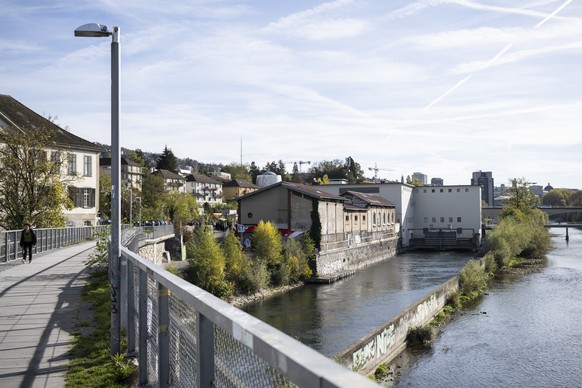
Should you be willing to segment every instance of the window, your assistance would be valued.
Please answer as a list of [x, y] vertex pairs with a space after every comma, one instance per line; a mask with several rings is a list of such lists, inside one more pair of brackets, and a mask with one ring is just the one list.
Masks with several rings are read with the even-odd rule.
[[358, 216], [356, 216], [358, 215], [354, 216], [354, 220], [357, 221], [358, 221]]
[[386, 224], [387, 222], [387, 217], [385, 212], [383, 215], [383, 224]]
[[436, 222], [436, 217], [432, 217], [432, 221], [433, 223]]
[[366, 217], [364, 214], [362, 217], [362, 221], [366, 221]]
[[457, 192], [460, 192], [460, 190], [461, 189], [457, 188]]
[[426, 193], [428, 191], [425, 189], [423, 189], [423, 192]]
[[450, 188], [449, 187], [448, 192], [452, 192], [452, 189]]
[[95, 207], [95, 194], [96, 190], [93, 188], [79, 188], [70, 186], [69, 189], [69, 196], [72, 200], [74, 204], [74, 207], [87, 208], [91, 208]]
[[440, 222], [443, 223], [444, 223], [445, 218], [444, 217], [440, 217]]
[[465, 188], [465, 192], [469, 192], [469, 189], [467, 188]]
[[376, 225], [376, 214], [374, 211], [373, 216], [373, 225]]
[[76, 155], [74, 154], [69, 154], [67, 158], [67, 171], [69, 175], [75, 175], [77, 171], [76, 164]]
[[444, 193], [444, 189], [440, 189], [441, 194], [443, 191]]
[[435, 193], [435, 189], [430, 190], [433, 192], [431, 193]]
[[346, 215], [345, 220], [348, 221], [349, 221], [349, 215]]
[[424, 217], [424, 222], [425, 224], [428, 223], [428, 217]]
[[458, 223], [462, 222], [461, 219], [461, 217], [457, 217], [457, 222], [460, 222]]
[[84, 157], [84, 161], [83, 174], [84, 176], [88, 176], [88, 177], [92, 176], [92, 157], [90, 156], [85, 155]]
[[453, 221], [453, 217], [449, 217], [449, 222], [452, 223]]
[[252, 219], [253, 217], [253, 213], [251, 212], [249, 212], [247, 216], [248, 216], [249, 219]]

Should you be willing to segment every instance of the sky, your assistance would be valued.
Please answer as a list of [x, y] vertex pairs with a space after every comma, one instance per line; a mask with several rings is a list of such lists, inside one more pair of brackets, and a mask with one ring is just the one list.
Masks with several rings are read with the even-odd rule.
[[120, 27], [121, 67], [121, 106], [120, 129], [121, 147], [159, 153], [167, 146], [178, 158], [191, 158], [203, 163], [255, 163], [260, 167], [271, 161], [284, 160], [290, 172], [294, 161], [315, 162], [352, 157], [365, 170], [366, 176], [394, 180], [419, 172], [443, 179], [445, 185], [469, 184], [473, 171], [492, 171], [496, 186], [518, 177], [545, 186], [582, 189], [582, 2], [573, 0], [423, 0], [419, 1], [385, 0], [278, 1], [266, 0], [186, 0], [164, 1], [138, 0], [0, 0], [0, 94], [8, 94], [41, 115], [57, 117], [58, 125], [87, 140], [110, 145], [111, 38], [74, 38], [74, 28], [91, 22]]

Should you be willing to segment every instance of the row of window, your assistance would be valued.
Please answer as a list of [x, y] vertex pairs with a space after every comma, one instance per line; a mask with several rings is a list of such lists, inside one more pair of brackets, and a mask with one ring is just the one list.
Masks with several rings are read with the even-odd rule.
[[[443, 193], [445, 189], [443, 188], [437, 189], [434, 188], [430, 189], [432, 193], [436, 193], [437, 191], [435, 190], [439, 190], [440, 193]], [[449, 193], [453, 192], [453, 188], [449, 188], [447, 189]], [[461, 192], [461, 188], [456, 188], [456, 192]], [[429, 189], [423, 189], [423, 193], [427, 193]], [[465, 192], [469, 192], [469, 188], [465, 188], [464, 190]]]
[[[373, 225], [380, 224], [386, 224], [390, 222], [394, 223], [394, 213], [391, 213], [389, 217], [385, 212], [383, 215], [383, 223], [382, 221], [382, 217], [379, 213], [378, 216], [374, 211], [373, 216]], [[345, 220], [349, 222], [350, 220], [350, 215], [346, 215]], [[354, 221], [358, 221], [358, 215], [354, 215]], [[366, 221], [366, 215], [362, 215], [362, 221]]]
[[[451, 223], [453, 222], [454, 217], [448, 217], [448, 222]], [[443, 223], [445, 222], [445, 218], [447, 217], [440, 217], [440, 222]], [[462, 222], [462, 217], [456, 217], [458, 223]], [[435, 223], [437, 222], [437, 217], [432, 217], [432, 222]], [[424, 217], [424, 223], [427, 224], [428, 222], [428, 217]]]

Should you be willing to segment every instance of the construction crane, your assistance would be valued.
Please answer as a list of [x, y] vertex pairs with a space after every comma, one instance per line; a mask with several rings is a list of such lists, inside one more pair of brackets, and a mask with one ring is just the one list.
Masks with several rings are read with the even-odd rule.
[[305, 161], [299, 160], [301, 161], [287, 161], [286, 163], [290, 164], [294, 164], [297, 163], [299, 167], [299, 172], [301, 173], [303, 163], [304, 164], [311, 164], [311, 161]]
[[374, 167], [369, 167], [370, 172], [371, 171], [374, 171], [374, 182], [378, 182], [378, 172], [381, 171], [394, 171], [393, 169], [381, 168], [380, 169], [377, 165], [377, 163], [375, 163]]

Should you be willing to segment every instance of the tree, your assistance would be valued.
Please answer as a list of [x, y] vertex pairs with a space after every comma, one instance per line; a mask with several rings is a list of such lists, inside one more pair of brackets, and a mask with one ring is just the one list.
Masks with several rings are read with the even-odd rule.
[[170, 219], [174, 224], [174, 225], [181, 226], [194, 219], [198, 218], [199, 214], [199, 208], [196, 200], [193, 195], [186, 193], [172, 192], [168, 194], [168, 204], [167, 208]]
[[533, 207], [539, 205], [540, 200], [529, 187], [532, 184], [524, 178], [514, 178], [509, 180], [510, 186], [506, 188], [505, 194], [508, 195], [507, 199], [503, 201], [504, 208], [500, 215], [502, 218], [508, 216], [515, 216], [519, 218], [522, 215], [527, 214], [531, 214]]
[[252, 161], [250, 166], [249, 168], [249, 172], [252, 178], [252, 181], [250, 181], [254, 184], [256, 184], [256, 179], [259, 174], [260, 176], [260, 170], [256, 165], [254, 161]]
[[[72, 209], [73, 203], [67, 188], [76, 178], [76, 176], [65, 177], [61, 174], [65, 160], [57, 150], [55, 142], [50, 140], [41, 128], [28, 128], [24, 130], [16, 130], [9, 128], [0, 128], [0, 164], [2, 168], [0, 175], [0, 202], [2, 207], [0, 213], [0, 227], [7, 229], [20, 229], [25, 221], [40, 227], [65, 227], [66, 220], [63, 214], [63, 209]], [[51, 158], [47, 156], [51, 151]]]
[[186, 245], [187, 249], [187, 257], [190, 264], [189, 275], [193, 283], [218, 297], [223, 297], [228, 296], [232, 289], [232, 285], [225, 279], [225, 259], [223, 253], [215, 239], [212, 230], [204, 226], [197, 228], [193, 240]]
[[416, 187], [420, 187], [424, 186], [424, 182], [421, 180], [416, 178], [412, 179], [411, 178], [410, 176], [407, 176], [406, 181], [406, 183], [412, 185]]
[[148, 171], [147, 170], [144, 174], [142, 186], [142, 195], [141, 199], [142, 203], [142, 209], [143, 219], [148, 219], [152, 220], [161, 218], [163, 212], [162, 209], [166, 202], [167, 193], [165, 191], [163, 178]]
[[164, 169], [170, 171], [174, 173], [178, 173], [179, 169], [178, 168], [178, 163], [177, 159], [171, 150], [167, 147], [166, 145], [162, 154], [159, 158], [157, 162], [156, 169]]
[[346, 158], [345, 166], [347, 178], [349, 183], [362, 183], [364, 180], [364, 173], [359, 163], [355, 162], [351, 155]]
[[252, 180], [252, 176], [247, 165], [243, 165], [234, 163], [231, 163], [223, 168], [223, 171], [230, 174], [232, 179], [240, 180], [244, 180], [249, 182]]
[[278, 264], [281, 262], [282, 254], [282, 238], [276, 226], [269, 221], [265, 223], [265, 222], [261, 220], [254, 230], [252, 236], [252, 245], [254, 248], [255, 256], [257, 260], [264, 262], [270, 267]]
[[297, 183], [301, 183], [301, 178], [297, 162], [294, 162], [292, 170], [291, 179], [292, 182]]
[[569, 196], [565, 194], [565, 190], [558, 189], [554, 189], [542, 197], [542, 204], [546, 206], [567, 206]]
[[111, 213], [111, 179], [110, 175], [101, 173], [99, 176], [99, 210], [102, 219], [110, 219]]

